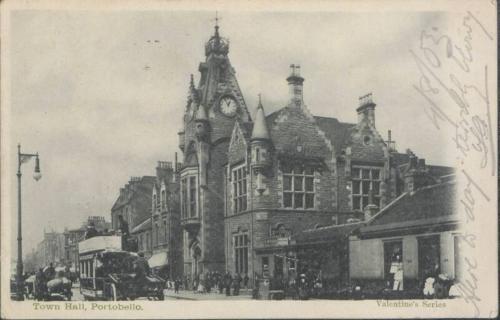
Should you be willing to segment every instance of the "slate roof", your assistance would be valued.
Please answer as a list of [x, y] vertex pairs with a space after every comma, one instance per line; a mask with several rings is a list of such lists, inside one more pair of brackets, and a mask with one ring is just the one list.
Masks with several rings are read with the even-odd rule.
[[[341, 149], [344, 148], [350, 136], [352, 129], [357, 125], [352, 123], [347, 123], [341, 122], [337, 119], [328, 117], [314, 116], [316, 123], [320, 130], [324, 132], [326, 137], [330, 140], [336, 152], [340, 152]], [[289, 107], [287, 106], [272, 113], [266, 116], [266, 121], [269, 129], [272, 127], [274, 122], [279, 115]]]
[[[126, 191], [123, 196], [119, 195], [117, 199], [113, 205], [111, 211], [115, 211], [124, 205], [130, 202], [134, 197], [147, 195], [150, 196], [153, 188], [156, 181], [156, 176], [142, 176], [140, 181], [134, 182], [129, 182], [129, 190]], [[130, 183], [134, 183], [138, 184], [135, 191], [132, 191], [132, 188], [130, 188]]]
[[367, 226], [361, 228], [361, 232], [379, 229], [389, 229], [393, 227], [397, 224], [403, 226], [422, 225], [431, 222], [457, 221], [456, 208], [456, 181], [447, 182], [422, 188], [412, 193], [404, 193], [399, 197], [376, 214], [372, 219], [367, 222]]
[[313, 116], [316, 122], [320, 129], [324, 132], [326, 136], [331, 142], [336, 152], [340, 152], [345, 146], [350, 136], [351, 130], [357, 125], [350, 123], [344, 123], [339, 121], [335, 118], [331, 118], [325, 117]]
[[149, 217], [146, 219], [137, 225], [137, 226], [132, 229], [131, 233], [133, 234], [148, 230], [151, 230], [152, 226], [151, 217]]

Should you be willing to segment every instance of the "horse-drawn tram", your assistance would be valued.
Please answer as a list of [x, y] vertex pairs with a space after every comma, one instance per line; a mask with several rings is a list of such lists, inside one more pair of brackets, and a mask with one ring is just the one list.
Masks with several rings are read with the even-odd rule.
[[122, 250], [122, 242], [120, 236], [96, 236], [79, 243], [80, 283], [80, 291], [85, 300], [133, 300], [140, 297], [146, 297], [149, 299], [164, 299], [163, 292], [165, 285], [165, 281], [158, 277], [151, 275], [140, 277], [137, 272], [137, 265], [140, 259], [136, 253]]

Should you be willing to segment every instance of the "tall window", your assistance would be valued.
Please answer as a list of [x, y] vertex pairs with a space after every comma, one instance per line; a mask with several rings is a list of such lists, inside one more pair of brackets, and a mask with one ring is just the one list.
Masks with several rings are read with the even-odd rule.
[[196, 178], [194, 177], [190, 177], [189, 180], [189, 193], [190, 213], [190, 217], [194, 217], [196, 216], [197, 202], [197, 194]]
[[163, 220], [164, 230], [164, 241], [167, 242], [168, 242], [168, 235], [169, 233], [167, 227], [167, 220], [165, 219]]
[[314, 168], [302, 166], [300, 164], [295, 166], [283, 166], [283, 206], [286, 208], [314, 209]]
[[158, 245], [159, 241], [159, 227], [158, 223], [155, 223], [155, 236], [154, 234], [155, 240], [153, 241], [155, 241], [154, 245]]
[[235, 273], [246, 274], [248, 271], [248, 247], [249, 243], [247, 234], [238, 235], [234, 236], [234, 241], [235, 263]]
[[190, 177], [183, 178], [181, 182], [181, 193], [182, 199], [181, 206], [182, 216], [185, 218], [192, 217], [196, 217], [197, 213], [197, 193], [196, 176], [188, 176]]
[[380, 168], [360, 167], [353, 167], [351, 172], [352, 180], [352, 204], [353, 210], [362, 210], [368, 205], [369, 201], [369, 193], [370, 189], [373, 190], [373, 198], [374, 204], [380, 207], [380, 184], [381, 180], [380, 173]]
[[188, 181], [185, 177], [183, 180], [182, 178], [181, 189], [181, 198], [182, 196], [181, 209], [182, 215], [183, 217], [187, 217], [188, 215], [187, 210], [188, 206], [187, 205], [188, 201], [188, 197], [187, 190], [188, 185], [187, 181]]
[[162, 209], [166, 208], [166, 190], [162, 190], [161, 193], [161, 205]]
[[236, 213], [244, 211], [247, 209], [247, 177], [246, 168], [244, 165], [239, 167], [232, 170], [233, 176], [233, 196], [234, 212]]

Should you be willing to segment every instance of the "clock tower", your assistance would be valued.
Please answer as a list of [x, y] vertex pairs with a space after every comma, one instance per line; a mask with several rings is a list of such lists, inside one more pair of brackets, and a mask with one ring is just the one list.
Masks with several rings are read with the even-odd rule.
[[235, 71], [228, 58], [229, 48], [229, 41], [219, 35], [219, 27], [216, 22], [214, 33], [205, 45], [205, 61], [200, 63], [199, 68], [200, 77], [197, 86], [192, 75], [190, 80], [187, 103], [184, 116], [184, 128], [179, 134], [179, 145], [183, 153], [183, 165], [181, 169], [181, 208], [183, 232], [184, 262], [184, 274], [193, 276], [208, 271], [224, 271], [225, 260], [224, 243], [224, 167], [227, 162], [228, 145], [235, 122], [251, 122], [250, 116], [244, 99], [236, 78]]

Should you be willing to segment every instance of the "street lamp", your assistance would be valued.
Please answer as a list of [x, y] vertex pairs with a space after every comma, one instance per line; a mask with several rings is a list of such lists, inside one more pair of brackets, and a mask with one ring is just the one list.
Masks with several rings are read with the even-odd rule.
[[17, 239], [18, 241], [18, 255], [16, 269], [16, 274], [17, 300], [24, 300], [23, 287], [23, 273], [22, 250], [22, 229], [21, 224], [22, 220], [21, 209], [21, 165], [26, 162], [28, 162], [31, 158], [35, 158], [35, 168], [33, 178], [37, 181], [41, 179], [40, 164], [39, 157], [38, 153], [32, 154], [21, 153], [21, 147], [18, 143], [18, 169], [17, 173], [18, 181], [18, 235]]

